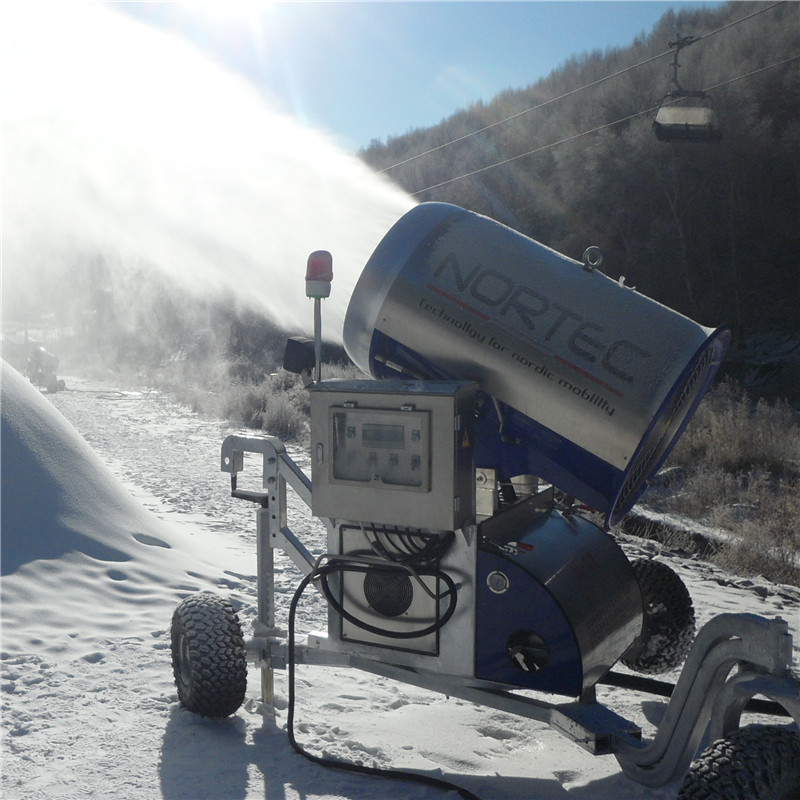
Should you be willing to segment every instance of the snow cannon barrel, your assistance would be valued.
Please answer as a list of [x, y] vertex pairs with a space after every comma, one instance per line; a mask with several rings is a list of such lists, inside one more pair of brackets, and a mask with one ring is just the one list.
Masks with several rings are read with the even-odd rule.
[[612, 526], [630, 510], [679, 437], [717, 371], [730, 340], [727, 328], [708, 329], [592, 268], [567, 257], [495, 221], [450, 204], [425, 202], [405, 214], [387, 233], [366, 264], [351, 297], [344, 324], [344, 345], [353, 362], [376, 379], [408, 375], [416, 378], [477, 381], [497, 403], [486, 403], [482, 415], [490, 420], [477, 431], [476, 466], [496, 468], [501, 479], [530, 472], [606, 515], [606, 526]]

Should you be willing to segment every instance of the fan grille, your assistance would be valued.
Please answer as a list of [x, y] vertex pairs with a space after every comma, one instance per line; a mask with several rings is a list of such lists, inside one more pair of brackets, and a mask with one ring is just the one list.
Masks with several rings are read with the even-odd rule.
[[378, 568], [372, 568], [366, 574], [364, 580], [364, 595], [370, 607], [377, 613], [386, 617], [397, 617], [407, 612], [412, 603], [414, 594], [412, 582], [408, 574], [397, 570], [389, 570]]

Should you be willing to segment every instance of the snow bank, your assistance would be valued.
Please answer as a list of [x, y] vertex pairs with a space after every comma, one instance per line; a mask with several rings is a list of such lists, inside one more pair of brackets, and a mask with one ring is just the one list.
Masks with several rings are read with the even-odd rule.
[[2, 374], [2, 544], [0, 563], [2, 570], [3, 648], [6, 653], [24, 650], [31, 642], [56, 644], [56, 639], [94, 638], [101, 632], [152, 625], [181, 595], [214, 585], [219, 574], [219, 550], [224, 544], [204, 536], [202, 547], [187, 527], [167, 524], [142, 506], [64, 418], [31, 384], [3, 361]]

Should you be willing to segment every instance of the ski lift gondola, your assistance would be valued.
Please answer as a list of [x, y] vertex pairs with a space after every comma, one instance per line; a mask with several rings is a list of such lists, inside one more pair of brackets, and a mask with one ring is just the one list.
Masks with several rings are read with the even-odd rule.
[[670, 43], [670, 47], [676, 49], [671, 68], [671, 84], [675, 87], [663, 97], [653, 123], [656, 136], [661, 141], [713, 142], [721, 139], [721, 132], [711, 96], [701, 90], [687, 90], [680, 85], [677, 75], [679, 65], [678, 61], [680, 50], [696, 41], [695, 37], [689, 36]]

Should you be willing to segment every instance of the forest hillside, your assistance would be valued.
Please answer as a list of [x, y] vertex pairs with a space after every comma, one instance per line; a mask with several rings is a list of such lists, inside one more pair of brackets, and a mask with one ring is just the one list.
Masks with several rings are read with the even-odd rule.
[[[193, 160], [170, 128], [185, 129], [184, 116], [158, 117], [149, 148], [123, 129], [102, 142], [107, 161], [100, 165], [93, 119], [77, 112], [66, 127], [56, 115], [44, 127], [6, 126], [8, 208], [4, 210], [3, 355], [23, 368], [31, 340], [54, 349], [63, 370], [92, 365], [131, 372], [150, 382], [160, 370], [185, 372], [209, 392], [233, 381], [261, 381], [279, 366], [289, 323], [266, 315], [292, 306], [282, 279], [291, 263], [303, 270], [307, 253], [321, 241], [356, 272], [399, 213], [397, 196], [407, 205], [408, 197], [363, 168], [362, 161], [420, 201], [446, 201], [488, 215], [577, 260], [591, 244], [603, 250], [605, 273], [708, 326], [731, 325], [736, 336], [725, 370], [755, 396], [800, 401], [800, 10], [798, 2], [734, 2], [700, 10], [679, 5], [627, 47], [577, 54], [546, 77], [453, 113], [438, 125], [373, 143], [355, 157], [319, 148], [315, 139], [293, 139], [290, 180], [279, 178], [284, 158], [259, 144], [240, 154], [227, 148], [199, 148], [202, 158]], [[677, 78], [683, 87], [708, 91], [723, 135], [714, 142], [663, 142], [654, 135], [653, 120], [670, 83], [676, 40], [692, 41], [681, 49]], [[300, 278], [296, 282], [300, 319], [311, 319]], [[309, 196], [321, 202], [315, 213], [308, 206]], [[240, 116], [227, 121], [239, 135]], [[342, 271], [337, 266], [337, 292], [342, 292]], [[329, 200], [354, 194], [348, 204]], [[19, 230], [8, 221], [15, 208]], [[335, 166], [346, 156], [347, 171]]]
[[[578, 260], [588, 245], [598, 245], [604, 254], [603, 270], [612, 277], [626, 276], [626, 283], [707, 325], [729, 324], [735, 330], [739, 356], [795, 363], [781, 381], [785, 390], [799, 383], [797, 333], [800, 328], [800, 11], [797, 3], [732, 2], [715, 9], [685, 9], [665, 14], [649, 35], [637, 38], [629, 47], [578, 54], [542, 80], [459, 111], [436, 126], [370, 144], [360, 155], [419, 199], [454, 203], [494, 218]], [[711, 98], [723, 136], [716, 142], [659, 141], [653, 131], [653, 118], [670, 85], [674, 49], [669, 44], [693, 36], [693, 43], [681, 49], [677, 76], [682, 89], [705, 90]]]

